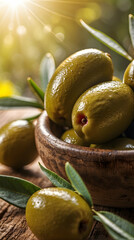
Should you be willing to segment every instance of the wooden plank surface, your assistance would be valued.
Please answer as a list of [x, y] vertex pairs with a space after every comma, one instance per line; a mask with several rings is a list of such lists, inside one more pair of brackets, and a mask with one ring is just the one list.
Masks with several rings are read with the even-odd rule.
[[[31, 232], [27, 225], [25, 217], [25, 211], [10, 205], [4, 201], [0, 199], [0, 240], [37, 240], [37, 239]], [[41, 172], [38, 166], [38, 162], [41, 162], [41, 159], [38, 157], [33, 164], [30, 165], [25, 167], [25, 168], [20, 171], [16, 171], [8, 167], [1, 165], [0, 166], [0, 174], [6, 175], [10, 175], [24, 178], [25, 179], [29, 180], [37, 185], [38, 185], [43, 188], [46, 187], [51, 186], [51, 184], [48, 179], [44, 177], [44, 176]], [[29, 109], [30, 110], [20, 110], [4, 111], [0, 111], [0, 126], [1, 126], [10, 121], [15, 119], [22, 118], [23, 118], [34, 115], [34, 113], [37, 114], [37, 111], [32, 109], [33, 110]], [[88, 240], [111, 240], [111, 239], [100, 223], [95, 222], [91, 233]], [[115, 213], [129, 220], [134, 223], [134, 209], [125, 209], [109, 208], [105, 208], [96, 206], [96, 209], [107, 210]]]

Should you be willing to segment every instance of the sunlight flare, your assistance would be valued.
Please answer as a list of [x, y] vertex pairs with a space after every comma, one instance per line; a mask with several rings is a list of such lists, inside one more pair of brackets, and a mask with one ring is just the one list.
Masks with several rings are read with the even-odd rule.
[[28, 0], [3, 0], [3, 3], [13, 10], [15, 10], [19, 7], [23, 6], [27, 1], [28, 3]]

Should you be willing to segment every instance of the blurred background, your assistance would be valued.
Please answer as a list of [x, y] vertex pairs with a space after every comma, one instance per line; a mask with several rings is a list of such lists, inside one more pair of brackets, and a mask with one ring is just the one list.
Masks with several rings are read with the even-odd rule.
[[31, 76], [38, 84], [40, 80], [40, 75], [39, 71], [41, 61], [46, 53], [50, 52], [54, 56], [57, 67], [66, 57], [79, 50], [87, 48], [96, 48], [110, 53], [112, 57], [114, 65], [114, 74], [122, 79], [123, 73], [129, 62], [129, 61], [115, 53], [92, 37], [79, 23], [79, 19], [83, 19], [89, 25], [102, 31], [113, 38], [123, 46], [132, 56], [134, 53], [129, 37], [128, 18], [128, 14], [130, 13], [134, 14], [134, 0], [0, 0], [0, 96], [15, 94], [22, 95], [29, 95], [29, 91], [27, 85], [27, 77]]

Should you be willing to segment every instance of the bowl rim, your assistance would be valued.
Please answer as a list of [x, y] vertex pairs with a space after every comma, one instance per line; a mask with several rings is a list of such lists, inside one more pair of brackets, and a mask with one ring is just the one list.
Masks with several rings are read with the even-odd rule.
[[[78, 152], [80, 151], [81, 153], [88, 154], [94, 153], [99, 156], [104, 154], [104, 156], [108, 155], [110, 157], [111, 154], [114, 157], [122, 157], [127, 159], [128, 158], [134, 161], [134, 150], [116, 150], [108, 149], [90, 148], [85, 146], [81, 146], [67, 143], [55, 136], [51, 129], [51, 124], [55, 124], [48, 116], [48, 115], [45, 109], [38, 118], [37, 125], [37, 129], [36, 138], [38, 138], [38, 133], [40, 132], [41, 135], [45, 138], [47, 138], [47, 142], [54, 146], [56, 143], [56, 147], [60, 149], [65, 149], [68, 151], [74, 152]], [[58, 127], [60, 127], [59, 125]]]

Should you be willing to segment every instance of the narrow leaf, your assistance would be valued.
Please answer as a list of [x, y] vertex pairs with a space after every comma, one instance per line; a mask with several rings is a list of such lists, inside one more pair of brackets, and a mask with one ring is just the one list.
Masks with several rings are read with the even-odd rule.
[[40, 71], [41, 83], [43, 91], [45, 92], [45, 90], [47, 86], [47, 85], [51, 78], [55, 70], [55, 62], [53, 56], [52, 57], [51, 53], [47, 53], [41, 62], [40, 67]]
[[131, 41], [134, 49], [134, 15], [130, 14], [129, 15], [129, 30]]
[[34, 116], [32, 116], [28, 118], [24, 118], [24, 120], [26, 120], [30, 122], [30, 121], [34, 121], [35, 119], [39, 118], [39, 117], [41, 114], [41, 113]]
[[10, 108], [18, 108], [31, 107], [35, 108], [44, 109], [43, 105], [33, 99], [24, 97], [13, 96], [15, 97], [1, 97], [0, 100], [0, 110], [2, 110]]
[[116, 240], [134, 240], [134, 225], [128, 221], [112, 213], [104, 211], [96, 212], [94, 209], [95, 214], [97, 215], [97, 219], [95, 220], [99, 220], [102, 223], [104, 227], [112, 238]]
[[100, 218], [98, 216], [94, 215], [93, 216], [93, 217], [95, 220], [100, 222]]
[[32, 194], [40, 189], [39, 187], [35, 185], [30, 182], [20, 178], [8, 176], [2, 175], [0, 175], [0, 198], [6, 201], [11, 204], [21, 208], [25, 208], [28, 200]]
[[28, 79], [27, 79], [30, 86], [33, 91], [33, 92], [35, 95], [36, 96], [39, 98], [39, 101], [40, 99], [43, 104], [44, 102], [44, 92], [43, 92], [41, 88], [40, 90], [40, 87], [32, 80], [33, 79], [29, 77]]
[[57, 175], [57, 174], [50, 170], [45, 167], [43, 167], [39, 162], [39, 165], [42, 171], [48, 179], [52, 182], [54, 186], [59, 187], [61, 187], [69, 189], [74, 191], [74, 189], [71, 185], [71, 184], [61, 177]]
[[82, 196], [89, 204], [91, 208], [93, 205], [92, 199], [90, 194], [88, 190], [81, 177], [80, 176], [72, 166], [67, 162], [65, 165], [65, 170], [68, 177], [72, 185], [77, 192], [78, 194], [82, 195]]
[[91, 35], [101, 42], [108, 47], [119, 54], [124, 57], [130, 61], [132, 61], [132, 58], [121, 45], [107, 35], [100, 31], [88, 25], [82, 20], [80, 20], [81, 25], [89, 32], [91, 33]]

